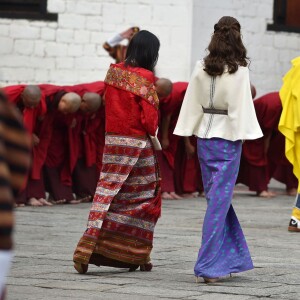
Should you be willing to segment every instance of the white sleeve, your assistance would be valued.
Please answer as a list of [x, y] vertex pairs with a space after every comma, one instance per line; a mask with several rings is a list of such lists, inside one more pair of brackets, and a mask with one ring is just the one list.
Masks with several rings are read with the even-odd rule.
[[174, 133], [175, 135], [184, 136], [192, 136], [197, 128], [199, 128], [200, 123], [203, 112], [201, 104], [199, 101], [199, 95], [201, 94], [201, 90], [199, 82], [199, 70], [204, 67], [201, 62], [202, 61], [198, 61], [191, 76], [189, 83], [182, 105], [179, 116]]
[[10, 269], [11, 263], [13, 256], [13, 252], [11, 251], [7, 251], [1, 250], [0, 253], [0, 298], [4, 290], [6, 281], [6, 278], [8, 274]]
[[107, 40], [107, 43], [112, 47], [116, 46], [118, 44], [124, 39], [121, 35], [122, 34], [118, 34], [114, 36]]
[[243, 70], [239, 70], [233, 74], [236, 78], [234, 85], [231, 86], [231, 97], [228, 98], [232, 100], [228, 102], [228, 116], [231, 122], [233, 130], [236, 130], [238, 135], [243, 135], [247, 137], [244, 139], [256, 139], [262, 137], [263, 135], [257, 119], [251, 92], [249, 72], [248, 68], [243, 68]]

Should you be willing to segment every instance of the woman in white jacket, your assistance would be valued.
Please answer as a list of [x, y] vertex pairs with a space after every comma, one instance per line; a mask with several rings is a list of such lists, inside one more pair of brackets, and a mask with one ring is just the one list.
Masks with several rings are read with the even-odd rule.
[[253, 269], [253, 265], [245, 238], [231, 203], [234, 188], [239, 168], [242, 145], [242, 140], [260, 138], [262, 133], [257, 120], [251, 95], [248, 62], [245, 48], [242, 42], [239, 22], [233, 17], [222, 17], [214, 27], [214, 33], [208, 48], [209, 54], [202, 60], [197, 62], [188, 87], [174, 134], [182, 136], [189, 136], [194, 135], [198, 137], [197, 148], [202, 174], [205, 193], [208, 205], [203, 225], [202, 241], [194, 271], [197, 277], [203, 277], [206, 283], [215, 282], [218, 278], [229, 274]]

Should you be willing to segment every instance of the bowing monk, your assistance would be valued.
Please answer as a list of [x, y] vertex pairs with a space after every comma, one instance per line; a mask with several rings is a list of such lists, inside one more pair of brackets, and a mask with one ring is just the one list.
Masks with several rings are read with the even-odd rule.
[[50, 139], [46, 157], [44, 170], [45, 170], [46, 189], [48, 190], [53, 202], [58, 204], [64, 202], [75, 204], [79, 203], [80, 201], [74, 199], [72, 191], [72, 176], [71, 178], [72, 171], [76, 163], [76, 156], [72, 155], [72, 146], [68, 137], [69, 135], [69, 131], [74, 129], [77, 125], [76, 118], [74, 113], [79, 109], [82, 100], [78, 94], [62, 90], [56, 95], [59, 99], [57, 109], [54, 109], [50, 116], [52, 119], [50, 126], [52, 126], [52, 133]]
[[[188, 84], [187, 82], [177, 82], [172, 84], [172, 90], [169, 96], [165, 98], [160, 101], [161, 120], [161, 124], [159, 132], [159, 136], [163, 150], [158, 154], [158, 158], [161, 169], [162, 177], [162, 199], [179, 199], [183, 198], [176, 193], [174, 169], [175, 169], [175, 157], [177, 149], [178, 142], [181, 138], [173, 134], [179, 114], [181, 106]], [[159, 81], [156, 84], [157, 89], [160, 90]]]
[[102, 112], [100, 108], [101, 104], [101, 97], [98, 93], [87, 92], [82, 96], [82, 100], [78, 114], [81, 114], [81, 121], [76, 132], [74, 130], [74, 144], [78, 144], [78, 153], [77, 162], [73, 174], [73, 190], [77, 197], [77, 199], [84, 199], [91, 200], [95, 192], [99, 175], [96, 165], [97, 150], [97, 136], [99, 133], [101, 124], [104, 120], [101, 117]]
[[286, 191], [288, 195], [295, 196], [296, 194], [298, 182], [295, 176], [293, 175], [292, 166], [285, 157], [284, 150], [284, 137], [278, 130], [278, 126], [282, 110], [282, 106], [278, 92], [274, 92], [265, 95], [255, 100], [254, 105], [258, 121], [263, 132], [264, 136], [258, 139], [244, 142], [242, 152], [241, 163], [237, 182], [242, 183], [248, 186], [250, 190], [255, 191], [259, 197], [272, 197], [276, 195], [268, 189], [268, 183], [272, 177], [287, 185], [286, 186]]
[[104, 93], [105, 85], [103, 81], [97, 81], [95, 82], [63, 87], [68, 91], [74, 92], [81, 96], [81, 103], [80, 108], [74, 115], [76, 119], [76, 127], [70, 131], [68, 136], [72, 151], [70, 153], [71, 160], [75, 163], [71, 163], [71, 167], [73, 171], [72, 181], [73, 179], [73, 191], [76, 195], [77, 199], [81, 199], [82, 202], [90, 200], [95, 191], [100, 172], [100, 168], [97, 168], [97, 163], [98, 157], [102, 159], [105, 135], [105, 126], [104, 109], [102, 105], [102, 97]]
[[[39, 86], [33, 85], [17, 85], [13, 86], [9, 86], [4, 88], [4, 90], [7, 95], [9, 102], [14, 103], [21, 113], [22, 113], [24, 126], [31, 135], [32, 145], [36, 145], [39, 141], [38, 137], [32, 132], [34, 131], [38, 116], [43, 116], [46, 112], [46, 105], [44, 99], [44, 95], [41, 90]], [[32, 198], [28, 199], [27, 194], [27, 188], [25, 187], [20, 193], [16, 199], [16, 206], [23, 206], [26, 204], [33, 206], [52, 205], [44, 199], [36, 200], [38, 199]]]

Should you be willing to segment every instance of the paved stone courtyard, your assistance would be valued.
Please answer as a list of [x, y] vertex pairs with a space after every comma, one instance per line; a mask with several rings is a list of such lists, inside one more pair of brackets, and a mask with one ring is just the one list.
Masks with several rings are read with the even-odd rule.
[[123, 270], [104, 267], [99, 268], [91, 266], [87, 275], [78, 275], [73, 268], [72, 257], [75, 246], [84, 230], [90, 204], [71, 205], [37, 208], [28, 207], [16, 209], [17, 223], [15, 238], [16, 244], [15, 259], [8, 282], [8, 300], [62, 299], [85, 300], [101, 299], [105, 300], [118, 299], [126, 300], [179, 299], [218, 299], [227, 300], [246, 299], [300, 299], [300, 234], [287, 232], [287, 227], [294, 198], [281, 195], [272, 199], [260, 199], [242, 189], [235, 194], [233, 201], [234, 206], [248, 241], [255, 265], [255, 270], [239, 274], [215, 284], [194, 283], [193, 268], [200, 243], [202, 222], [206, 206], [205, 198], [190, 199], [175, 201], [164, 201], [162, 216], [156, 227], [154, 249], [152, 253], [152, 261], [155, 267], [152, 272], [128, 272]]

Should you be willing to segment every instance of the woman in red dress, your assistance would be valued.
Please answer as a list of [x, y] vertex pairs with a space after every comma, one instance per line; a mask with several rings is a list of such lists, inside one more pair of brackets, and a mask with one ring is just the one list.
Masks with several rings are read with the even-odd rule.
[[111, 65], [105, 78], [105, 112], [106, 128], [105, 144], [100, 177], [90, 212], [87, 228], [79, 242], [74, 254], [74, 267], [80, 273], [87, 273], [88, 264], [125, 268], [133, 271], [139, 267], [143, 271], [149, 271], [153, 268], [149, 258], [152, 247], [154, 228], [160, 215], [161, 207], [160, 176], [154, 149], [149, 136], [155, 136], [158, 124], [158, 100], [154, 85], [154, 76], [153, 71], [157, 61], [160, 44], [158, 38], [148, 31], [141, 31], [134, 36], [129, 45], [125, 62]]

